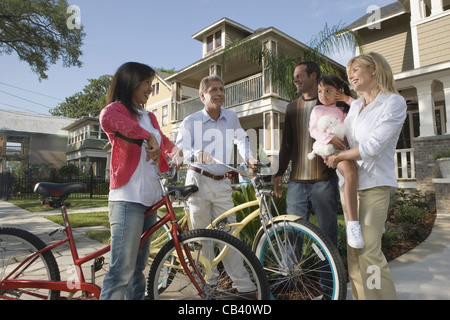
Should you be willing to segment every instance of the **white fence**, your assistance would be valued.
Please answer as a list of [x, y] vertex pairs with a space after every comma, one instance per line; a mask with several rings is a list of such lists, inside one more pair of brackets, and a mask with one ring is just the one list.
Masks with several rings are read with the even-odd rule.
[[397, 179], [406, 181], [409, 180], [411, 181], [416, 179], [415, 168], [414, 149], [400, 149], [396, 150], [395, 159], [397, 168], [396, 173]]

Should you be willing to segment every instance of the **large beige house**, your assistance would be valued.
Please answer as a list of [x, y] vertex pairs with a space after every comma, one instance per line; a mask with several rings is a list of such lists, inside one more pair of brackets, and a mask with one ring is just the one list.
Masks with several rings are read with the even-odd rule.
[[407, 117], [398, 146], [398, 176], [402, 186], [409, 187], [416, 187], [422, 191], [433, 192], [435, 188], [442, 188], [439, 184], [444, 183], [433, 157], [433, 153], [444, 148], [450, 149], [450, 0], [401, 0], [381, 8], [376, 8], [372, 11], [350, 25], [350, 28], [358, 33], [365, 43], [363, 47], [364, 52], [375, 51], [385, 56], [393, 69], [397, 88], [407, 101], [408, 106]]
[[[201, 79], [209, 75], [216, 74], [221, 76], [225, 83], [225, 102], [223, 107], [232, 110], [239, 116], [241, 124], [244, 130], [250, 130], [253, 149], [263, 149], [267, 155], [277, 156], [281, 139], [280, 132], [283, 126], [285, 109], [290, 99], [273, 84], [270, 75], [270, 70], [264, 63], [261, 65], [250, 60], [247, 54], [241, 54], [235, 55], [224, 62], [223, 55], [226, 46], [236, 41], [258, 43], [262, 47], [275, 53], [281, 53], [300, 59], [308, 47], [292, 37], [273, 27], [264, 28], [253, 30], [226, 17], [192, 35], [193, 39], [200, 42], [199, 51], [202, 58], [163, 80], [171, 87], [172, 95], [170, 112], [172, 124], [172, 130], [171, 137], [175, 137], [182, 120], [189, 115], [204, 108], [200, 99], [198, 89]], [[343, 66], [325, 57], [332, 64], [343, 70]], [[233, 161], [237, 164], [242, 160], [236, 154]]]

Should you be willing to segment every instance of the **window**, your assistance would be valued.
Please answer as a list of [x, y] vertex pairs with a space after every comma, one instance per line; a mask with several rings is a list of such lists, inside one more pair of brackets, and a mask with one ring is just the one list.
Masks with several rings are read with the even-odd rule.
[[96, 139], [100, 138], [99, 137], [100, 126], [97, 124], [91, 124], [90, 138]]
[[222, 72], [221, 67], [219, 64], [215, 63], [211, 65], [209, 69], [209, 75], [217, 75], [222, 76]]
[[21, 156], [22, 154], [22, 143], [20, 142], [13, 142], [7, 141], [6, 146], [6, 155], [13, 156]]
[[158, 82], [152, 85], [152, 94], [150, 95], [154, 96], [158, 94], [159, 94], [159, 82]]
[[222, 46], [222, 34], [221, 30], [220, 30], [215, 33], [215, 48], [218, 48]]
[[153, 109], [151, 112], [155, 115], [156, 118], [158, 118], [158, 110], [157, 109]]
[[217, 31], [206, 38], [206, 52], [210, 52], [221, 47], [222, 47], [222, 31], [220, 30], [218, 31]]
[[168, 125], [168, 106], [166, 105], [162, 107], [162, 124], [163, 126]]
[[207, 37], [207, 52], [209, 52], [213, 50], [213, 44], [214, 38], [212, 34], [211, 36]]

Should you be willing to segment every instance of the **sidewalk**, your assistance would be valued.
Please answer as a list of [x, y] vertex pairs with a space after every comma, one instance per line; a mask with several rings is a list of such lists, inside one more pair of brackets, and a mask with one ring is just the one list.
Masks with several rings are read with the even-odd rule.
[[[450, 215], [438, 214], [432, 231], [428, 238], [414, 249], [389, 262], [389, 265], [396, 289], [399, 300], [450, 300]], [[348, 288], [347, 299], [351, 301], [352, 297], [349, 285]]]
[[[431, 234], [424, 242], [409, 252], [388, 263], [396, 286], [399, 300], [450, 300], [450, 215], [438, 214]], [[32, 213], [0, 200], [0, 227], [18, 227], [33, 233], [42, 238], [44, 242], [49, 243], [63, 237], [62, 233], [58, 232], [50, 238], [48, 233], [62, 226], [43, 218], [50, 213]], [[88, 254], [105, 246], [101, 243], [84, 237], [83, 230], [74, 229], [74, 233], [80, 254]], [[61, 273], [65, 273], [70, 277], [69, 260], [64, 258], [70, 255], [68, 246], [56, 254]], [[93, 211], [88, 209], [72, 210], [69, 212]], [[107, 211], [107, 208], [95, 208], [95, 211]], [[350, 288], [346, 298], [352, 300]], [[91, 276], [88, 270], [85, 275]], [[107, 261], [110, 255], [105, 255]], [[95, 276], [101, 277], [100, 273]], [[98, 279], [97, 284], [102, 280]], [[57, 214], [57, 211], [51, 213]]]
[[[58, 232], [51, 236], [47, 234], [62, 227], [62, 226], [43, 217], [52, 214], [60, 214], [60, 211], [34, 212], [29, 212], [0, 199], [0, 227], [16, 227], [31, 232], [40, 238], [47, 244], [49, 244], [65, 238], [65, 234]], [[69, 246], [67, 243], [60, 246], [52, 251], [58, 263], [62, 280], [73, 279], [74, 275], [73, 262]], [[105, 247], [105, 244], [99, 242], [85, 237], [85, 232], [94, 228], [74, 228], [73, 231], [78, 252], [80, 257], [88, 254]], [[95, 273], [96, 279], [96, 284], [101, 286], [104, 276], [107, 272], [107, 262], [109, 262], [109, 253], [104, 255], [106, 261], [103, 269]], [[102, 208], [69, 210], [69, 213], [97, 211], [108, 211], [107, 207]], [[88, 262], [83, 265], [83, 271], [87, 280], [91, 279], [91, 273], [90, 268], [91, 262]]]

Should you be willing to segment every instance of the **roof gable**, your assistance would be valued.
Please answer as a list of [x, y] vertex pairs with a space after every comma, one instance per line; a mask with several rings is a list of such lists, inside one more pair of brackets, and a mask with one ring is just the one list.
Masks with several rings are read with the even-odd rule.
[[364, 28], [376, 23], [379, 23], [385, 20], [390, 19], [399, 15], [406, 13], [407, 11], [403, 5], [398, 1], [380, 8], [379, 19], [375, 22], [373, 18], [374, 16], [374, 12], [370, 12], [365, 15], [357, 20], [350, 24], [347, 28], [354, 31]]
[[10, 131], [31, 133], [63, 135], [67, 136], [68, 132], [62, 129], [77, 120], [76, 119], [59, 117], [29, 113], [6, 110], [0, 110], [0, 131]]

